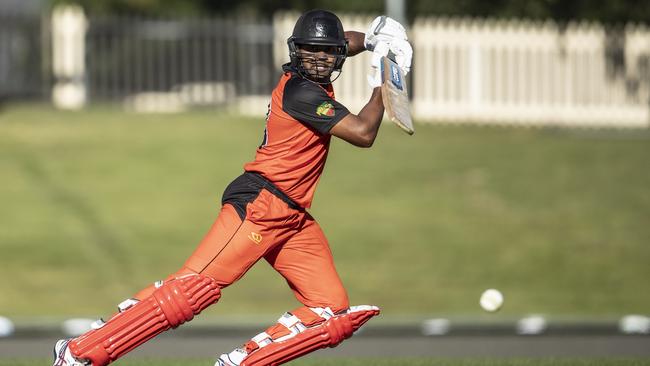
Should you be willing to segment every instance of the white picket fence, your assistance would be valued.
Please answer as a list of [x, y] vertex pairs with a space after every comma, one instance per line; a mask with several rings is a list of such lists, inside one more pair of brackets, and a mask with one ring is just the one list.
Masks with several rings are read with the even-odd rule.
[[[649, 125], [647, 80], [640, 82], [637, 65], [650, 51], [648, 40], [650, 33], [641, 29], [628, 29], [625, 33], [627, 41], [624, 45], [610, 42], [603, 27], [591, 24], [572, 24], [562, 32], [554, 23], [498, 22], [470, 20], [422, 19], [415, 24], [412, 31], [416, 53], [414, 70], [413, 111], [417, 118], [450, 121], [468, 121], [478, 123], [504, 123], [533, 125], [618, 126], [641, 127]], [[616, 52], [624, 52], [625, 57], [617, 58]]]
[[[480, 124], [536, 125], [650, 128], [650, 31], [643, 27], [630, 26], [617, 33], [609, 33], [599, 24], [572, 23], [562, 30], [553, 22], [498, 21], [475, 19], [418, 18], [407, 31], [414, 47], [413, 69], [410, 76], [413, 116], [417, 122], [469, 123]], [[185, 81], [175, 89], [182, 90], [184, 85], [230, 85], [232, 91], [225, 102], [243, 113], [261, 115], [265, 112], [270, 92], [272, 82], [251, 89], [245, 86], [257, 80], [255, 75], [279, 74], [280, 66], [288, 60], [287, 41], [299, 13], [277, 13], [269, 28], [248, 26], [241, 28], [247, 33], [232, 39], [239, 48], [239, 59], [232, 59], [234, 52], [207, 52], [197, 49], [192, 56], [207, 65], [217, 64], [232, 68], [221, 73], [238, 77], [226, 83], [213, 78], [203, 80], [200, 75]], [[57, 31], [57, 21], [53, 18], [55, 40], [54, 79], [79, 86], [83, 80], [110, 80], [110, 77], [92, 77], [85, 68], [77, 66], [84, 52], [75, 52], [75, 43], [83, 42], [82, 31], [68, 32]], [[341, 76], [335, 83], [337, 98], [353, 111], [361, 110], [371, 94], [366, 82], [369, 55], [365, 53], [347, 60]], [[364, 31], [375, 16], [342, 15], [345, 29]], [[256, 45], [269, 47], [275, 66], [258, 63], [252, 68], [241, 62], [265, 57], [254, 52]], [[68, 59], [57, 53], [57, 44], [71, 53], [78, 75], [71, 75], [68, 68], [56, 62]], [[216, 43], [220, 33], [201, 33], [203, 38], [215, 36]], [[157, 90], [155, 97], [179, 92]], [[113, 82], [113, 95], [125, 95]], [[70, 16], [69, 12], [54, 12], [54, 16]], [[203, 31], [221, 32], [214, 26]], [[177, 65], [193, 64], [180, 60]], [[190, 39], [181, 42], [196, 44]], [[272, 29], [272, 38], [266, 29]]]

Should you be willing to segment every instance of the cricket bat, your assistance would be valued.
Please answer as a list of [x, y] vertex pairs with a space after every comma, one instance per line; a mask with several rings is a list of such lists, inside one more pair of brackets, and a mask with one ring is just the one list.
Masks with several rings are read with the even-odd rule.
[[410, 111], [410, 105], [405, 77], [401, 69], [394, 61], [387, 57], [381, 57], [381, 66], [382, 84], [381, 88], [383, 103], [388, 117], [403, 130], [410, 135], [414, 134], [414, 129]]

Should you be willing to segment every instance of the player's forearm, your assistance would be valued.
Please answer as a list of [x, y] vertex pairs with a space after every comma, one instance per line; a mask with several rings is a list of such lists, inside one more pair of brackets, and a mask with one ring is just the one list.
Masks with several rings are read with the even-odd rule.
[[381, 92], [381, 88], [378, 87], [373, 89], [372, 95], [369, 101], [358, 114], [349, 114], [331, 128], [330, 133], [358, 147], [371, 147], [375, 141], [381, 122], [383, 116], [384, 110]]
[[364, 43], [365, 34], [360, 32], [354, 31], [345, 31], [345, 37], [348, 41], [348, 51], [347, 56], [354, 56], [366, 50]]
[[381, 88], [379, 87], [373, 89], [371, 97], [369, 101], [361, 110], [358, 115], [364, 127], [364, 132], [363, 134], [365, 142], [364, 147], [370, 147], [374, 143], [384, 114], [384, 108], [382, 99]]

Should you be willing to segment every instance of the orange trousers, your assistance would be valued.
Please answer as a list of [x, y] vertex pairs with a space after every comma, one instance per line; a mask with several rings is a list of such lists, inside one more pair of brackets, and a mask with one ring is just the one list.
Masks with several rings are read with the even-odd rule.
[[[223, 289], [238, 280], [262, 257], [285, 278], [296, 297], [303, 305], [310, 307], [330, 307], [335, 313], [349, 307], [348, 296], [335, 268], [331, 251], [325, 235], [315, 220], [307, 211], [291, 208], [286, 203], [266, 189], [262, 189], [254, 200], [247, 204], [245, 218], [242, 220], [233, 205], [227, 203], [223, 205], [217, 220], [181, 269], [168, 278], [172, 278], [189, 273], [198, 273], [214, 278]], [[153, 292], [153, 285], [139, 292], [135, 297], [142, 300]]]

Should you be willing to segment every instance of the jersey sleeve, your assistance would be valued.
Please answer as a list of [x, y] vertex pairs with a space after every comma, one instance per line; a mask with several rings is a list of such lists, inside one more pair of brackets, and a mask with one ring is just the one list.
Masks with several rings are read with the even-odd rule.
[[350, 113], [346, 107], [329, 96], [323, 88], [307, 80], [295, 76], [286, 83], [283, 95], [283, 110], [292, 117], [304, 124], [315, 129], [322, 134], [327, 134], [333, 126]]

